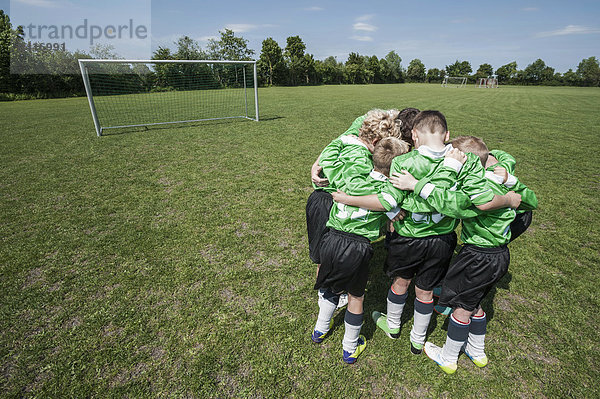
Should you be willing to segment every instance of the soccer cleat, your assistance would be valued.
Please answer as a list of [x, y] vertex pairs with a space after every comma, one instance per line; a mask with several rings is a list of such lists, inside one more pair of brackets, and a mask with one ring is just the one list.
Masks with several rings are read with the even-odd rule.
[[421, 354], [423, 350], [423, 344], [420, 344], [415, 342], [411, 340], [410, 342], [411, 348], [411, 353], [417, 355]]
[[372, 312], [372, 317], [377, 327], [379, 327], [389, 338], [394, 339], [398, 339], [399, 335], [400, 328], [392, 329], [388, 327], [387, 322], [387, 316], [377, 311]]
[[488, 363], [488, 359], [486, 355], [484, 354], [485, 355], [479, 357], [475, 357], [468, 353], [465, 346], [465, 348], [463, 348], [463, 351], [476, 366], [480, 368], [485, 367]]
[[435, 345], [427, 341], [424, 346], [424, 350], [427, 356], [438, 364], [438, 365], [445, 373], [449, 374], [453, 374], [457, 369], [457, 363], [450, 363], [442, 359], [442, 348]]
[[443, 287], [439, 286], [433, 289], [433, 296], [439, 298], [441, 296], [442, 288]]
[[311, 336], [311, 338], [312, 342], [318, 344], [323, 342], [323, 341], [327, 336], [333, 324], [333, 319], [332, 319], [329, 324], [329, 329], [328, 331], [324, 333], [317, 330], [314, 330]]
[[434, 311], [439, 314], [443, 316], [449, 316], [452, 312], [452, 308], [448, 307], [441, 306], [439, 305], [435, 305], [434, 307]]
[[356, 348], [354, 352], [352, 353], [346, 352], [348, 351], [343, 350], [343, 361], [348, 364], [352, 364], [355, 363], [359, 355], [363, 352], [366, 347], [366, 340], [364, 336], [360, 335], [358, 339], [358, 343]]
[[344, 307], [348, 304], [348, 294], [341, 294], [339, 298], [338, 304], [336, 308], [336, 309], [340, 309]]

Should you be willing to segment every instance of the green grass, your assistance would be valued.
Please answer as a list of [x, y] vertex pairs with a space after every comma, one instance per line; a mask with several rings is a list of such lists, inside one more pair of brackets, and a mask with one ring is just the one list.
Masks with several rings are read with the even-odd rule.
[[[260, 89], [261, 121], [206, 122], [166, 128], [109, 131], [106, 137], [96, 138], [86, 98], [0, 103], [1, 168], [0, 173], [0, 366], [0, 395], [4, 397], [351, 397], [526, 397], [598, 397], [597, 378], [600, 373], [598, 267], [600, 256], [599, 158], [600, 90], [591, 88], [503, 87], [497, 90], [441, 88], [437, 85], [398, 85], [342, 86]], [[479, 370], [462, 355], [457, 373], [447, 377], [428, 358], [409, 354], [409, 328], [403, 328], [398, 342], [387, 339], [367, 317], [363, 330], [369, 346], [354, 367], [341, 364], [343, 313], [336, 314], [333, 332], [321, 347], [310, 343], [309, 335], [316, 319], [315, 268], [308, 258], [304, 206], [310, 191], [308, 169], [322, 148], [367, 109], [409, 106], [441, 110], [448, 117], [451, 133], [480, 135], [491, 148], [503, 149], [517, 158], [517, 175], [537, 193], [540, 204], [529, 231], [511, 245], [510, 271], [483, 305], [489, 316], [487, 347], [490, 366]], [[380, 269], [386, 252], [377, 244], [365, 305], [365, 315], [384, 308], [389, 282]], [[446, 320], [434, 317], [428, 339], [442, 345], [446, 332]], [[407, 306], [403, 320], [412, 323], [412, 306]]]

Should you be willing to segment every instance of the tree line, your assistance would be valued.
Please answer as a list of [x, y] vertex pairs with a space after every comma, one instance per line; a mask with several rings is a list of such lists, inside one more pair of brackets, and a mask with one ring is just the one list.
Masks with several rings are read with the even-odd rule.
[[[392, 50], [384, 57], [361, 55], [355, 52], [350, 53], [346, 62], [341, 62], [332, 56], [319, 60], [306, 51], [306, 46], [300, 36], [289, 36], [283, 48], [272, 38], [264, 39], [257, 63], [259, 84], [263, 86], [286, 86], [336, 84], [368, 84], [413, 82], [440, 83], [447, 76], [468, 78], [469, 83], [496, 73], [501, 84], [542, 85], [600, 86], [600, 65], [595, 56], [582, 60], [575, 70], [571, 69], [563, 74], [559, 73], [539, 59], [521, 70], [514, 61], [495, 69], [488, 63], [481, 64], [474, 73], [470, 62], [458, 60], [442, 69], [436, 68], [427, 69], [421, 60], [413, 59], [404, 68], [401, 56]], [[13, 28], [8, 16], [0, 9], [0, 100], [60, 97], [86, 95], [80, 74], [77, 60], [83, 58], [118, 58], [110, 46], [95, 46], [88, 52], [31, 47], [26, 43], [23, 26]], [[208, 67], [204, 65], [158, 64], [152, 70], [142, 66], [105, 67], [104, 73], [112, 82], [111, 87], [121, 85], [135, 91], [185, 90], [203, 88], [233, 87], [240, 84], [239, 68], [215, 65]], [[175, 43], [175, 50], [162, 46], [153, 51], [152, 60], [186, 60], [193, 59], [216, 60], [252, 60], [255, 56], [255, 51], [248, 48], [248, 41], [226, 28], [217, 39], [210, 39], [204, 49], [194, 40], [186, 36], [179, 38]], [[127, 74], [135, 76], [134, 80], [123, 78]], [[193, 76], [198, 79], [182, 79], [183, 76]], [[13, 70], [20, 73], [11, 73], [11, 62]]]

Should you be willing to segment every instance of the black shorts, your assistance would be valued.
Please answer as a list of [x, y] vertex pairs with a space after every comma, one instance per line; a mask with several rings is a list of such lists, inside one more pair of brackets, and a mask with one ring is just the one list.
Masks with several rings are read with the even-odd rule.
[[510, 241], [512, 242], [514, 240], [527, 230], [532, 221], [532, 211], [528, 211], [521, 213], [517, 213], [517, 214], [514, 220], [510, 225], [511, 235]]
[[369, 264], [373, 254], [373, 248], [369, 240], [365, 237], [350, 233], [343, 232], [333, 229], [328, 229], [321, 240], [320, 253], [321, 264], [314, 289], [329, 288], [335, 293], [347, 292], [352, 295], [359, 297], [364, 294], [369, 272]]
[[309, 246], [309, 255], [312, 261], [317, 264], [321, 264], [319, 257], [319, 244], [323, 235], [327, 229], [326, 226], [333, 203], [333, 198], [331, 194], [322, 190], [315, 190], [308, 198], [306, 206], [306, 217]]
[[509, 248], [505, 245], [500, 247], [486, 248], [465, 244], [448, 271], [442, 285], [442, 292], [438, 304], [454, 308], [459, 307], [469, 311], [475, 310], [496, 282], [500, 280], [508, 270], [510, 259]]
[[431, 236], [419, 238], [401, 236], [394, 232], [389, 244], [388, 254], [385, 265], [387, 275], [392, 278], [399, 277], [408, 280], [414, 279], [415, 286], [423, 290], [429, 291], [438, 285], [443, 278], [447, 270], [457, 243], [457, 238], [454, 232], [448, 234]]

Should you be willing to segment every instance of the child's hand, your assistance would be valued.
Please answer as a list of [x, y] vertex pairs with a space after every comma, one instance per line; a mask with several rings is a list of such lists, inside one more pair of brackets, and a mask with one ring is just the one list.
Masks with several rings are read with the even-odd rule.
[[314, 184], [319, 187], [325, 187], [329, 185], [329, 182], [327, 178], [323, 178], [319, 176], [323, 168], [316, 163], [312, 165], [311, 172], [311, 179]]
[[494, 174], [499, 176], [502, 177], [502, 183], [505, 184], [508, 178], [508, 174], [507, 170], [503, 167], [499, 166], [496, 166], [494, 169]]
[[402, 169], [401, 173], [394, 172], [392, 176], [390, 176], [389, 180], [393, 185], [396, 188], [407, 191], [413, 191], [418, 181], [418, 180], [413, 177], [408, 171]]
[[452, 158], [458, 161], [462, 164], [463, 164], [463, 166], [467, 159], [466, 155], [461, 151], [456, 148], [453, 148], [447, 152], [445, 156], [445, 158]]
[[390, 221], [392, 224], [392, 228], [389, 232], [393, 232], [393, 223], [400, 221], [404, 219], [406, 215], [406, 211], [403, 209], [402, 208], [395, 217]]
[[332, 192], [332, 196], [334, 201], [339, 203], [346, 204], [347, 206], [348, 202], [347, 201], [350, 196], [343, 192], [339, 190], [336, 191], [338, 192]]
[[509, 207], [513, 209], [517, 209], [519, 206], [521, 202], [521, 195], [513, 191], [509, 191], [506, 195], [509, 201]]

